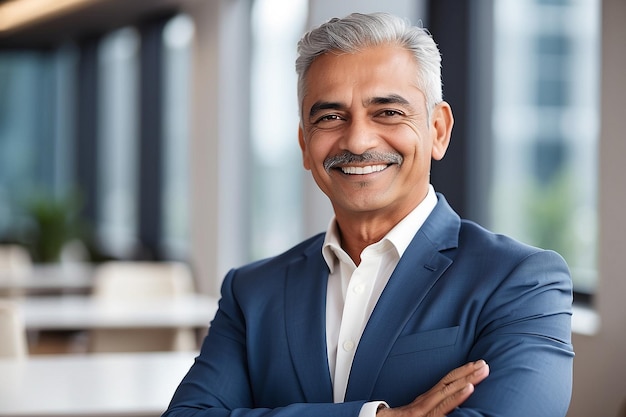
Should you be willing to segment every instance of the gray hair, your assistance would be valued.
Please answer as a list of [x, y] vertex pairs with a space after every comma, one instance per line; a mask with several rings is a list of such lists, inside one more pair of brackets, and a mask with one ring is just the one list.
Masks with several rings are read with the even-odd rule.
[[346, 53], [356, 53], [363, 49], [368, 47], [388, 44], [397, 45], [405, 48], [412, 53], [418, 66], [416, 77], [417, 85], [425, 96], [428, 111], [432, 110], [436, 104], [442, 101], [441, 62], [441, 56], [438, 48], [429, 32], [424, 28], [413, 26], [405, 19], [385, 13], [378, 13], [366, 14], [354, 13], [342, 19], [334, 18], [306, 33], [298, 43], [297, 49], [296, 70], [298, 78], [298, 98], [301, 114], [305, 90], [305, 77], [310, 66], [317, 57], [330, 51], [338, 51]]

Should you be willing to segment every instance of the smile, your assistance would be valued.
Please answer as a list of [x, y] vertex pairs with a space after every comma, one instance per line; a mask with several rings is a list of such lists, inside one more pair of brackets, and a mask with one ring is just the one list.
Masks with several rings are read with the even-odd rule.
[[403, 156], [396, 152], [385, 152], [367, 151], [359, 155], [346, 151], [342, 152], [342, 153], [330, 156], [325, 159], [323, 165], [325, 170], [329, 173], [332, 169], [336, 169], [347, 175], [365, 175], [385, 170], [389, 166], [393, 164], [401, 165], [403, 161]]
[[376, 172], [379, 172], [387, 168], [387, 165], [383, 164], [379, 165], [359, 166], [351, 166], [341, 167], [341, 171], [345, 174], [354, 175], [364, 175]]

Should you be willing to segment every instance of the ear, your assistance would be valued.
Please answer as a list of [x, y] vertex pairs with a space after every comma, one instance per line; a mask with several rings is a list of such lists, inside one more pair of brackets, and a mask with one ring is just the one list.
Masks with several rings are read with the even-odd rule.
[[432, 150], [432, 158], [435, 160], [441, 160], [444, 156], [450, 142], [452, 128], [454, 123], [454, 119], [450, 105], [447, 102], [443, 101], [436, 105], [431, 116], [431, 134], [433, 135]]
[[301, 147], [304, 168], [307, 170], [311, 170], [310, 164], [307, 157], [307, 146], [304, 138], [304, 134], [302, 126], [302, 124], [299, 124], [298, 131], [298, 138], [300, 149]]

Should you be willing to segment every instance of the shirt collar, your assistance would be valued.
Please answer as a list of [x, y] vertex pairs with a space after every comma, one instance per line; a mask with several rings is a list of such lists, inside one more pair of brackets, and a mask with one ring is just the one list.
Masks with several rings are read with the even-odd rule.
[[[429, 189], [427, 195], [418, 206], [414, 209], [388, 232], [381, 240], [388, 240], [395, 248], [398, 253], [399, 257], [401, 257], [417, 232], [421, 227], [436, 205], [437, 199], [433, 186], [429, 184]], [[349, 257], [341, 247], [341, 243], [339, 237], [339, 232], [334, 215], [328, 226], [322, 250], [322, 254], [332, 274], [337, 260], [344, 261], [343, 257]]]

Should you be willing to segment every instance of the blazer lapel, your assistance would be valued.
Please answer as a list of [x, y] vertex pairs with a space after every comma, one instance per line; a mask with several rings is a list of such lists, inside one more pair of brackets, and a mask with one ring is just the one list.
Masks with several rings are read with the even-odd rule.
[[443, 196], [439, 195], [439, 203], [416, 235], [400, 260], [380, 298], [361, 337], [353, 363], [346, 393], [345, 401], [370, 399], [380, 371], [393, 345], [404, 327], [431, 288], [453, 261], [439, 251], [457, 246], [460, 219], [448, 205]]
[[328, 364], [325, 325], [325, 312], [328, 270], [321, 253], [321, 243], [318, 239], [309, 249], [303, 257], [293, 262], [288, 268], [285, 293], [286, 298], [285, 302], [286, 308], [285, 314], [287, 338], [292, 358], [306, 401], [312, 403], [333, 401], [332, 386]]

